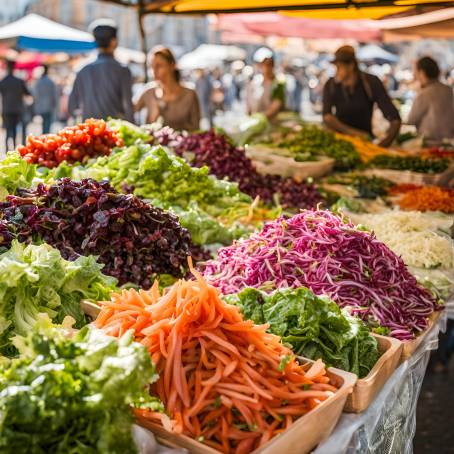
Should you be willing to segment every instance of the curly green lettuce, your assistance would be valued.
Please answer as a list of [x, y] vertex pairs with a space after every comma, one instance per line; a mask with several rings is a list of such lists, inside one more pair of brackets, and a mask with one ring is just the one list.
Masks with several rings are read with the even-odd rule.
[[142, 401], [155, 411], [163, 411], [162, 403], [149, 397], [145, 387], [158, 379], [146, 348], [134, 342], [131, 331], [119, 339], [106, 336], [103, 332], [87, 326], [73, 336], [70, 331], [52, 325], [48, 317], [41, 317], [26, 337], [15, 340], [22, 355], [0, 370], [0, 451], [5, 454], [23, 452], [33, 453], [126, 454], [137, 452], [132, 436], [133, 419], [129, 405]]
[[316, 359], [320, 358], [328, 365], [352, 372], [361, 377], [366, 376], [377, 361], [380, 355], [376, 339], [371, 335], [367, 327], [359, 318], [351, 316], [327, 297], [314, 295], [308, 288], [301, 287], [297, 289], [281, 289], [269, 294], [251, 288], [247, 288], [237, 294], [224, 297], [229, 303], [239, 306], [245, 318], [253, 320], [257, 324], [269, 323], [268, 331], [281, 337], [284, 343], [289, 344], [297, 355], [301, 355], [310, 359]]
[[110, 298], [111, 293], [116, 289], [116, 280], [101, 273], [102, 265], [98, 264], [94, 256], [82, 257], [73, 262], [63, 259], [59, 251], [46, 244], [36, 245], [27, 245], [13, 240], [11, 248], [6, 252], [0, 255], [0, 354], [11, 356], [15, 354], [16, 350], [11, 342], [11, 337], [17, 334], [24, 335], [29, 332], [35, 323], [40, 313], [45, 313], [54, 321], [59, 323], [69, 314], [76, 322], [76, 327], [82, 327], [86, 322], [85, 316], [80, 307], [80, 301], [84, 299], [96, 301]]

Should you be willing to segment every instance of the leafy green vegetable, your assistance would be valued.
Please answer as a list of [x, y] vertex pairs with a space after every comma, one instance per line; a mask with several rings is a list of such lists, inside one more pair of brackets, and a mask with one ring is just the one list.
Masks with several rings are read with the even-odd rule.
[[249, 142], [253, 137], [263, 133], [269, 127], [269, 123], [267, 117], [262, 113], [255, 113], [245, 119], [239, 126], [239, 132], [232, 135], [235, 142], [238, 146], [243, 146]]
[[35, 323], [40, 313], [47, 313], [52, 320], [59, 323], [68, 315], [75, 319], [77, 328], [83, 326], [86, 322], [85, 317], [80, 307], [81, 299], [101, 300], [110, 298], [110, 294], [116, 287], [116, 280], [101, 273], [102, 265], [98, 264], [93, 256], [81, 257], [73, 262], [62, 259], [59, 251], [46, 244], [38, 245], [26, 245], [13, 240], [11, 249], [0, 255], [0, 353], [10, 357], [17, 352], [11, 342], [11, 337], [15, 334], [24, 335], [29, 332]]
[[[200, 245], [217, 243], [228, 244], [248, 231], [245, 227], [236, 222], [234, 214], [245, 211], [252, 203], [251, 198], [239, 191], [237, 184], [222, 180], [210, 175], [207, 167], [197, 168], [191, 167], [184, 159], [177, 157], [167, 150], [159, 146], [155, 147], [145, 144], [138, 144], [126, 148], [114, 150], [112, 154], [106, 157], [101, 157], [85, 166], [69, 166], [62, 164], [48, 174], [47, 180], [51, 181], [59, 176], [68, 176], [76, 181], [89, 177], [97, 180], [108, 179], [116, 190], [132, 190], [134, 194], [148, 200], [155, 206], [172, 211], [180, 217], [181, 224], [190, 231], [194, 243]], [[230, 219], [229, 223], [223, 220]]]
[[127, 121], [119, 119], [110, 119], [108, 122], [108, 126], [112, 129], [118, 132], [123, 141], [126, 146], [130, 146], [139, 143], [148, 143], [152, 141], [153, 137], [146, 131], [142, 128], [131, 123]]
[[361, 162], [360, 157], [353, 144], [345, 140], [336, 138], [335, 134], [329, 131], [323, 129], [315, 125], [305, 124], [296, 129], [286, 128], [281, 128], [278, 134], [270, 134], [269, 142], [273, 146], [286, 149], [293, 155], [295, 160], [301, 162], [314, 160], [319, 156], [326, 156], [335, 159], [335, 170], [348, 170], [358, 166]]
[[359, 318], [351, 316], [326, 297], [314, 295], [311, 291], [303, 287], [296, 289], [282, 289], [269, 294], [248, 287], [236, 295], [231, 295], [224, 297], [228, 302], [239, 306], [245, 318], [253, 320], [257, 324], [269, 323], [269, 332], [281, 336], [283, 342], [291, 345], [295, 353], [311, 359], [321, 358], [327, 365], [332, 366], [355, 373], [361, 377], [366, 376], [380, 356], [376, 340], [371, 336], [366, 326]]
[[445, 171], [449, 165], [449, 159], [445, 158], [437, 158], [433, 159], [429, 158], [422, 158], [418, 156], [398, 156], [378, 155], [371, 160], [368, 165], [372, 167], [399, 170], [406, 170], [421, 173], [440, 173]]
[[135, 402], [147, 402], [148, 408], [163, 412], [163, 407], [158, 400], [147, 397], [145, 386], [158, 378], [146, 348], [132, 341], [132, 334], [128, 333], [119, 339], [107, 336], [102, 331], [86, 327], [73, 336], [67, 330], [52, 325], [48, 317], [41, 317], [34, 328], [26, 337], [18, 339], [16, 343], [22, 354], [21, 358], [12, 360], [9, 367], [4, 367], [0, 373], [0, 452], [7, 454], [28, 453], [128, 454], [137, 452], [132, 436], [133, 418], [128, 406]]
[[30, 187], [33, 179], [36, 175], [36, 165], [28, 164], [23, 158], [22, 159], [17, 151], [7, 152], [6, 158], [0, 161], [0, 200], [4, 199], [6, 195], [14, 193], [17, 188], [21, 187], [26, 188]]
[[373, 176], [369, 177], [364, 175], [352, 174], [341, 174], [333, 176], [327, 178], [326, 181], [331, 184], [337, 184], [348, 185], [354, 188], [358, 193], [358, 197], [368, 199], [374, 199], [378, 197], [386, 196], [394, 183], [384, 178]]

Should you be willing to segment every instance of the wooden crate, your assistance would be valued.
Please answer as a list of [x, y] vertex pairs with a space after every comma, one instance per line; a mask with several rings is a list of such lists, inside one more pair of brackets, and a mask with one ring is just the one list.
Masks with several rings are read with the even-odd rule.
[[366, 377], [358, 380], [352, 392], [348, 397], [343, 411], [353, 413], [359, 413], [365, 411], [392, 374], [400, 362], [403, 346], [402, 342], [393, 338], [372, 334], [377, 340], [381, 356], [377, 362]]
[[[299, 418], [291, 427], [281, 434], [275, 437], [251, 454], [281, 454], [285, 453], [300, 454], [310, 453], [320, 442], [328, 438], [337, 423], [348, 396], [351, 392], [357, 379], [356, 375], [334, 368], [329, 368], [326, 373], [339, 388], [335, 394], [307, 414]], [[140, 425], [152, 431], [160, 443], [167, 446], [185, 448], [192, 454], [219, 454], [219, 452], [189, 437], [169, 432], [157, 424], [138, 416], [135, 421]], [[306, 360], [307, 364], [311, 362]]]
[[403, 341], [403, 346], [401, 358], [401, 363], [409, 359], [421, 344], [433, 327], [438, 321], [438, 320], [441, 315], [441, 311], [433, 312], [429, 319], [429, 323], [427, 329], [416, 337], [415, 339], [408, 341]]

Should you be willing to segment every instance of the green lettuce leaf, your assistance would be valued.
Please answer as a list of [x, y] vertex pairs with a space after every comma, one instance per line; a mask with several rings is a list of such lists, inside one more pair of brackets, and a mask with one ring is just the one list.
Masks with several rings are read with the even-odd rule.
[[59, 251], [46, 244], [36, 245], [26, 245], [13, 240], [10, 250], [0, 255], [0, 353], [9, 356], [14, 355], [15, 351], [10, 338], [16, 334], [24, 335], [32, 329], [40, 313], [44, 313], [57, 322], [62, 322], [65, 317], [69, 315], [76, 321], [76, 326], [81, 327], [87, 322], [80, 306], [80, 300], [85, 299], [96, 301], [110, 298], [110, 293], [116, 289], [116, 279], [101, 274], [102, 266], [96, 262], [94, 257], [81, 257], [73, 262], [63, 259]]
[[378, 349], [377, 341], [371, 335], [365, 324], [358, 318], [349, 315], [347, 311], [341, 309], [327, 297], [314, 295], [309, 289], [302, 287], [297, 289], [281, 289], [269, 294], [252, 288], [247, 288], [235, 295], [231, 295], [224, 297], [228, 302], [239, 306], [245, 318], [253, 320], [257, 324], [269, 323], [269, 332], [281, 337], [283, 342], [292, 346], [293, 351], [297, 354], [312, 359], [321, 358], [329, 366], [337, 367], [354, 373], [361, 377], [366, 376], [380, 356]]
[[51, 325], [49, 318], [40, 316], [31, 332], [15, 341], [22, 355], [6, 364], [0, 370], [0, 452], [7, 454], [20, 452], [41, 453], [87, 453], [116, 454], [137, 452], [132, 436], [133, 419], [129, 406], [137, 402], [142, 402], [157, 411], [162, 411], [162, 404], [155, 398], [148, 397], [146, 386], [158, 378], [146, 348], [132, 340], [131, 332], [119, 339], [111, 337], [94, 328], [86, 327], [74, 334], [69, 330]]

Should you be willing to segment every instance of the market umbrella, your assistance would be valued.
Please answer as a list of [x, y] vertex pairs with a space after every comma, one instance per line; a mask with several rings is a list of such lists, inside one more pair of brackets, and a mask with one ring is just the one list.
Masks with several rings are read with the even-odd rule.
[[235, 46], [222, 45], [202, 44], [195, 50], [182, 56], [179, 62], [179, 67], [182, 69], [200, 69], [214, 67], [226, 62], [245, 59], [247, 54], [245, 50]]
[[78, 53], [90, 51], [95, 48], [95, 43], [91, 34], [63, 25], [36, 14], [30, 14], [14, 22], [6, 25], [0, 28], [0, 43], [23, 50], [52, 53], [57, 52]]

